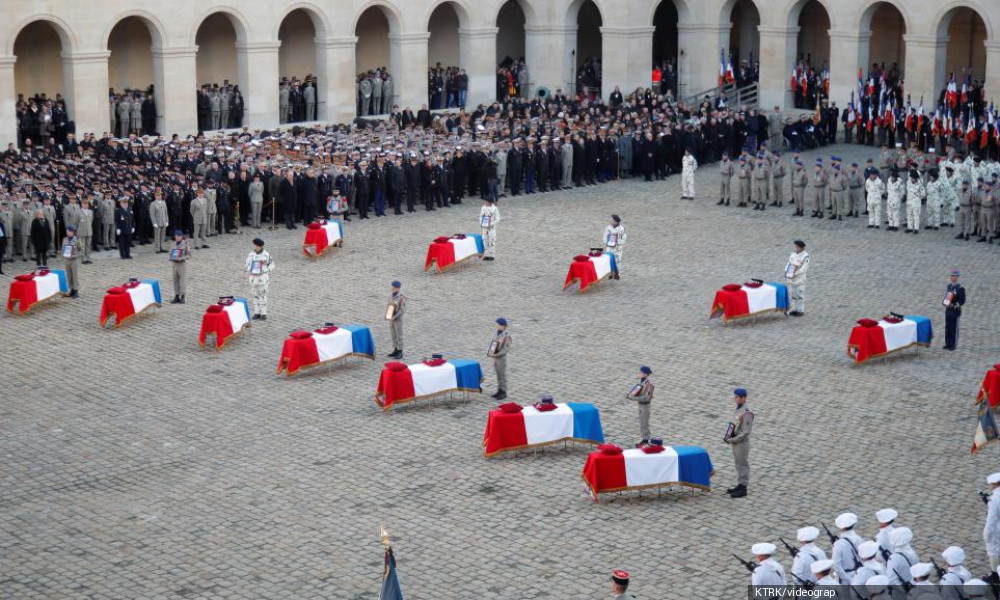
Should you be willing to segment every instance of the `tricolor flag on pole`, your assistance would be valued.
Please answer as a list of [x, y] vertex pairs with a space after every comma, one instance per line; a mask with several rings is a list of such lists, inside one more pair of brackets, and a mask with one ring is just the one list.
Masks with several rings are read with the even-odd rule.
[[790, 88], [793, 93], [797, 91], [798, 75], [798, 71], [796, 66], [793, 66], [790, 83]]
[[998, 438], [997, 424], [987, 398], [987, 401], [983, 402], [979, 405], [978, 416], [978, 421], [970, 454], [974, 454], [987, 445], [996, 442]]
[[726, 63], [726, 82], [731, 83], [735, 82], [735, 75], [732, 64], [732, 54], [730, 53]]
[[385, 550], [385, 563], [378, 600], [403, 600], [403, 596], [401, 591], [396, 572], [396, 568], [394, 556], [388, 534], [384, 528], [380, 524], [380, 533]]
[[952, 72], [947, 86], [946, 97], [946, 103], [952, 108], [956, 107], [958, 98], [957, 87], [955, 80], [954, 73]]
[[720, 49], [720, 67], [718, 84], [721, 88], [726, 82], [726, 66], [725, 53], [724, 49]]

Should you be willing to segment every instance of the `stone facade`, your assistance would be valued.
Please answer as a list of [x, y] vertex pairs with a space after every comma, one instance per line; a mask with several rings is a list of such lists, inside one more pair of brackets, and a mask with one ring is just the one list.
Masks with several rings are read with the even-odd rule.
[[[1000, 3], [983, 0], [896, 0], [892, 2], [809, 0], [702, 0], [517, 0], [524, 26], [501, 15], [508, 0], [336, 0], [209, 3], [181, 0], [141, 9], [127, 0], [94, 0], [83, 3], [40, 3], [29, 0], [6, 0], [0, 12], [0, 143], [16, 140], [14, 105], [17, 93], [62, 92], [79, 132], [107, 130], [107, 88], [128, 73], [147, 73], [156, 88], [161, 132], [186, 134], [196, 130], [195, 88], [202, 78], [226, 74], [243, 89], [249, 127], [269, 127], [278, 124], [277, 81], [285, 67], [314, 68], [319, 80], [319, 119], [344, 122], [354, 116], [354, 78], [358, 68], [385, 61], [396, 80], [397, 104], [416, 108], [426, 102], [426, 70], [436, 57], [456, 58], [469, 74], [469, 104], [493, 100], [498, 53], [522, 49], [531, 73], [531, 88], [572, 89], [577, 48], [601, 48], [605, 96], [618, 84], [625, 91], [648, 83], [657, 25], [677, 42], [660, 43], [677, 51], [679, 95], [691, 95], [716, 84], [719, 51], [750, 35], [760, 67], [761, 102], [785, 105], [789, 76], [796, 57], [808, 51], [816, 62], [830, 57], [832, 99], [845, 102], [856, 84], [857, 68], [884, 54], [903, 57], [907, 93], [930, 104], [950, 71], [972, 66], [975, 77], [1000, 82]], [[600, 25], [588, 18], [585, 32], [580, 10], [587, 1], [595, 3]], [[671, 23], [654, 23], [662, 3], [672, 3]], [[752, 14], [755, 20], [734, 25], [735, 14]], [[124, 34], [116, 26], [133, 17]], [[125, 55], [138, 64], [122, 64]], [[441, 15], [442, 4], [454, 13]]]

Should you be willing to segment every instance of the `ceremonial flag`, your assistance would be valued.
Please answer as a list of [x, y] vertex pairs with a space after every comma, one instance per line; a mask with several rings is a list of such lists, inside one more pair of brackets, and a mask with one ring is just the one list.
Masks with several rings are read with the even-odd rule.
[[735, 80], [735, 76], [732, 64], [732, 58], [731, 53], [726, 64], [726, 79], [727, 83], [733, 83]]
[[[865, 96], [865, 91], [862, 68], [860, 66], [858, 69], [858, 82], [857, 80], [858, 95], [859, 103]], [[868, 90], [869, 95], [873, 93], [873, 83], [870, 79], [869, 82]]]
[[956, 107], [958, 98], [957, 91], [957, 86], [955, 80], [954, 74], [952, 71], [949, 82], [947, 86], [946, 97], [946, 101], [948, 105], [952, 108]]
[[793, 66], [790, 83], [790, 88], [793, 92], [793, 93], [797, 91], [797, 85], [799, 77], [798, 70], [797, 66]]
[[971, 146], [976, 141], [977, 131], [976, 118], [970, 106], [968, 113], [968, 118], [966, 136], [966, 143]]
[[829, 70], [825, 65], [821, 74], [821, 78], [823, 85], [824, 89], [824, 93], [829, 97], [830, 75]]
[[918, 110], [917, 123], [917, 131], [918, 135], [923, 131], [924, 115], [924, 108], [921, 101], [921, 104]]
[[720, 67], [718, 84], [721, 88], [726, 82], [726, 66], [725, 53], [724, 49], [720, 49]]
[[908, 133], [913, 133], [913, 118], [914, 114], [913, 111], [912, 106], [909, 106], [904, 122], [904, 127]]
[[932, 122], [931, 131], [932, 135], [936, 137], [941, 135], [941, 124], [940, 109], [936, 109]]
[[383, 528], [381, 531], [383, 542], [385, 547], [384, 564], [384, 568], [378, 600], [404, 600], [396, 572], [396, 563], [391, 545], [389, 545], [388, 535]]
[[980, 137], [980, 150], [986, 147], [988, 143], [989, 133], [989, 126], [992, 122], [993, 114], [989, 113], [987, 118], [983, 118], [983, 122]]
[[968, 101], [969, 81], [969, 76], [968, 72], [966, 72], [961, 91], [961, 102], [964, 106]]
[[987, 398], [987, 401], [980, 403], [978, 411], [978, 421], [970, 454], [974, 454], [987, 445], [996, 442], [998, 438], [997, 424]]
[[855, 124], [857, 117], [856, 112], [854, 106], [854, 92], [852, 91], [851, 95], [851, 99], [848, 104], [847, 125], [848, 128], [853, 128]]
[[944, 131], [945, 137], [950, 137], [952, 133], [953, 129], [953, 118], [951, 109], [950, 107], [947, 111], [946, 119], [944, 123]]

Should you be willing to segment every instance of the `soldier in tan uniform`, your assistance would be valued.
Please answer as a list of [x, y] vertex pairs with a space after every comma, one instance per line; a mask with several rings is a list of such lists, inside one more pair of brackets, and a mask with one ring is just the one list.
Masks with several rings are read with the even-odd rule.
[[188, 245], [184, 238], [184, 231], [178, 228], [174, 233], [174, 243], [169, 252], [169, 260], [172, 266], [172, 276], [175, 295], [171, 303], [176, 304], [184, 304], [186, 293], [186, 263], [190, 258], [190, 250]]
[[804, 201], [805, 191], [808, 181], [808, 177], [803, 164], [800, 160], [796, 159], [794, 171], [791, 176], [791, 187], [792, 197], [795, 208], [794, 216], [804, 216]]
[[751, 186], [750, 179], [753, 168], [748, 162], [745, 156], [741, 155], [739, 161], [738, 181], [739, 187], [739, 198], [738, 207], [747, 207], [751, 196]]
[[846, 198], [847, 180], [844, 174], [840, 163], [835, 163], [828, 184], [829, 188], [831, 213], [828, 219], [841, 221], [846, 208]]
[[735, 170], [732, 162], [729, 158], [728, 152], [724, 152], [722, 158], [720, 170], [720, 199], [717, 205], [729, 205], [731, 197], [731, 180]]
[[115, 247], [115, 232], [114, 219], [115, 205], [109, 193], [101, 197], [99, 209], [101, 213], [102, 233], [100, 242], [103, 250], [107, 250]]
[[757, 157], [753, 173], [753, 177], [754, 187], [753, 192], [754, 210], [765, 210], [766, 201], [767, 201], [770, 176], [770, 168], [765, 153], [760, 152]]
[[963, 180], [961, 184], [961, 188], [958, 194], [958, 224], [959, 232], [954, 239], [963, 239], [968, 242], [973, 228], [972, 213], [972, 205], [974, 192], [969, 186], [968, 180]]
[[811, 216], [815, 218], [823, 218], [825, 208], [825, 197], [828, 180], [828, 175], [823, 166], [821, 159], [817, 159], [812, 180], [814, 189], [814, 209]]
[[81, 252], [82, 264], [92, 264], [90, 257], [90, 251], [93, 233], [94, 219], [94, 213], [90, 206], [89, 200], [85, 198], [81, 200], [81, 206], [79, 211], [78, 222], [76, 233], [82, 246]]
[[747, 391], [743, 388], [737, 388], [734, 392], [736, 407], [733, 418], [724, 437], [724, 441], [732, 447], [734, 455], [738, 481], [736, 486], [727, 490], [732, 498], [746, 497], [750, 474], [749, 459], [750, 444], [749, 440], [753, 424], [754, 414], [746, 407]]
[[405, 296], [400, 292], [401, 284], [398, 280], [391, 283], [392, 290], [387, 309], [387, 319], [389, 322], [394, 351], [386, 356], [390, 358], [399, 359], [403, 357], [403, 324], [402, 317], [405, 311], [406, 300]]
[[774, 151], [771, 155], [771, 178], [772, 182], [771, 189], [771, 206], [783, 207], [783, 181], [786, 174], [786, 168], [780, 151]]
[[996, 225], [996, 201], [995, 197], [996, 191], [993, 184], [994, 180], [984, 181], [983, 191], [980, 197], [979, 230], [979, 242], [992, 243], [994, 238], [994, 232]]
[[76, 236], [76, 228], [70, 224], [66, 229], [66, 236], [61, 245], [61, 254], [63, 258], [65, 271], [67, 279], [67, 285], [70, 291], [69, 297], [74, 298], [78, 297], [79, 278], [77, 261], [82, 251], [82, 240]]
[[640, 381], [635, 385], [627, 395], [626, 398], [637, 403], [641, 438], [640, 444], [644, 444], [648, 443], [651, 437], [650, 426], [650, 404], [653, 398], [654, 392], [654, 387], [649, 378], [652, 372], [649, 366], [640, 366]]
[[168, 225], [168, 210], [167, 205], [162, 196], [162, 193], [158, 187], [154, 193], [154, 199], [151, 203], [149, 209], [149, 218], [153, 228], [153, 243], [156, 253], [163, 253], [168, 251], [165, 249], [166, 241], [166, 232]]
[[44, 198], [42, 208], [49, 231], [49, 235], [51, 240], [51, 244], [48, 250], [50, 257], [55, 257], [55, 253], [57, 241], [56, 236], [56, 210], [50, 198]]
[[14, 215], [10, 203], [5, 199], [0, 199], [0, 224], [2, 224], [4, 236], [0, 245], [0, 272], [2, 272], [2, 262], [11, 262], [14, 244], [13, 237], [14, 227], [13, 229]]
[[190, 201], [190, 212], [193, 224], [193, 230], [192, 243], [194, 248], [209, 248], [205, 241], [207, 225], [207, 210], [205, 194], [203, 189], [198, 188], [196, 197]]
[[508, 324], [505, 318], [500, 318], [496, 319], [496, 324], [498, 328], [494, 337], [490, 344], [487, 355], [493, 359], [498, 388], [496, 393], [490, 396], [499, 401], [507, 398], [507, 361], [506, 356], [512, 343], [512, 338], [507, 330]]

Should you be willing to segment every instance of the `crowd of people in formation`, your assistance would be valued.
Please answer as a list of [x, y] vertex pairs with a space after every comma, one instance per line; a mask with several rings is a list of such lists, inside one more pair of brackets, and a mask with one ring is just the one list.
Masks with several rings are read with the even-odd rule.
[[[1000, 472], [986, 478], [992, 493], [981, 493], [988, 506], [983, 535], [991, 571], [980, 578], [974, 577], [965, 565], [966, 550], [956, 544], [929, 552], [922, 557], [913, 547], [914, 531], [898, 522], [899, 514], [894, 508], [884, 508], [875, 513], [866, 537], [860, 533], [862, 528], [858, 515], [848, 512], [836, 516], [833, 529], [822, 523], [823, 531], [813, 525], [796, 529], [794, 543], [778, 538], [784, 549], [771, 542], [760, 542], [751, 547], [752, 561], [737, 557], [751, 573], [751, 586], [792, 586], [809, 589], [840, 586], [839, 595], [829, 597], [889, 600], [902, 599], [912, 600], [993, 598], [1000, 597], [1000, 577], [997, 572], [1000, 549], [1000, 496], [995, 491], [1000, 481]], [[790, 559], [790, 570], [777, 559], [780, 554]], [[830, 540], [828, 550], [821, 548], [820, 537]]]
[[576, 83], [578, 94], [582, 97], [592, 100], [602, 97], [601, 91], [602, 79], [602, 69], [600, 57], [595, 56], [586, 58], [578, 67], [576, 75]]
[[116, 93], [113, 87], [109, 89], [109, 130], [119, 137], [124, 138], [131, 134], [152, 135], [156, 133], [156, 120], [157, 116], [155, 100], [154, 86], [150, 84], [145, 90], [131, 89], [126, 88], [122, 93]]
[[465, 107], [469, 80], [465, 70], [458, 67], [452, 66], [444, 68], [439, 61], [435, 67], [428, 69], [428, 102], [431, 110], [450, 108]]
[[16, 110], [18, 146], [23, 147], [27, 144], [32, 143], [36, 145], [48, 143], [48, 139], [65, 140], [68, 132], [76, 130], [68, 115], [66, 104], [61, 94], [57, 93], [54, 99], [49, 97], [44, 93], [36, 94], [25, 99], [22, 93], [17, 95]]
[[500, 102], [515, 98], [526, 98], [530, 92], [530, 73], [523, 56], [516, 60], [508, 56], [498, 65], [496, 85], [496, 97]]
[[811, 54], [800, 56], [790, 76], [790, 88], [793, 93], [795, 108], [813, 110], [825, 100], [829, 100], [830, 72], [825, 60], [818, 71], [812, 63]]
[[317, 81], [314, 75], [308, 73], [302, 81], [295, 77], [282, 77], [279, 83], [279, 123], [283, 124], [292, 123], [309, 122], [317, 120]]
[[203, 84], [197, 93], [197, 104], [198, 126], [200, 131], [207, 131], [236, 128], [242, 127], [246, 108], [244, 99], [238, 85], [232, 85], [227, 78], [222, 85], [217, 84]]
[[382, 115], [389, 113], [394, 101], [394, 81], [385, 66], [361, 73], [357, 77], [357, 116]]

